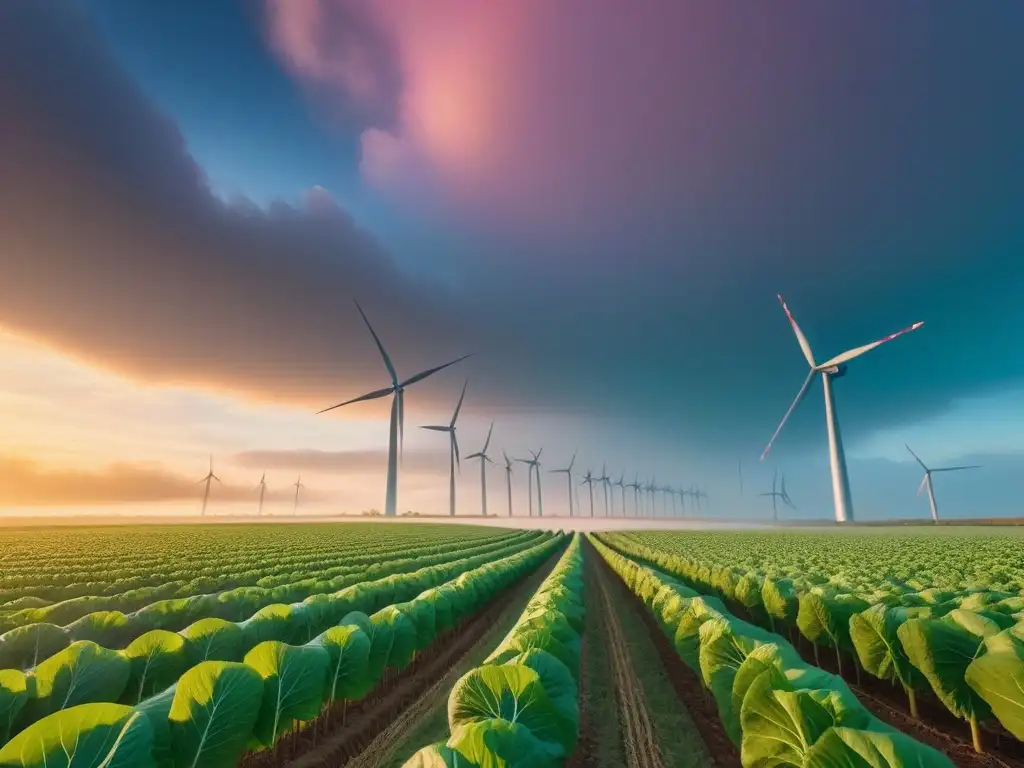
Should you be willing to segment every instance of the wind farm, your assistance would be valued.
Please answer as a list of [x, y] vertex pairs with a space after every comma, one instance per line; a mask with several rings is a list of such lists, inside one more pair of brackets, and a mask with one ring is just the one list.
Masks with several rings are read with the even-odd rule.
[[1024, 460], [1024, 195], [1023, 3], [807, 4], [481, 0], [253, 0], [223, 3], [2, 0], [0, 25], [0, 766], [75, 768], [480, 768], [775, 768], [1024, 768], [1024, 520], [1019, 489]]

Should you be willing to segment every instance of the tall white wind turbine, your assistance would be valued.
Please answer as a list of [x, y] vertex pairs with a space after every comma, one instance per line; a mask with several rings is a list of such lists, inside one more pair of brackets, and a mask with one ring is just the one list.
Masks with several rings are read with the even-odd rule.
[[467, 459], [479, 458], [481, 462], [481, 480], [482, 502], [482, 516], [487, 517], [487, 501], [486, 478], [486, 466], [487, 462], [494, 463], [487, 453], [488, 448], [493, 430], [494, 423], [492, 422], [489, 429], [485, 443], [481, 451], [467, 456]]
[[295, 493], [293, 507], [293, 516], [297, 514], [297, 506], [298, 508], [300, 490], [305, 488], [301, 481], [301, 472], [298, 476], [297, 481], [293, 485], [295, 488]]
[[266, 486], [265, 475], [265, 470], [261, 476], [257, 489], [260, 491], [257, 516], [262, 516]]
[[767, 456], [774, 442], [792, 413], [806, 395], [816, 373], [821, 375], [824, 393], [834, 505], [836, 521], [840, 523], [853, 522], [854, 518], [845, 458], [832, 391], [832, 380], [845, 374], [847, 362], [885, 343], [917, 329], [924, 324], [920, 321], [874, 342], [844, 352], [820, 364], [816, 363], [809, 343], [780, 294], [779, 300], [789, 321], [810, 369], [808, 376], [762, 454], [762, 460]]
[[532, 518], [533, 515], [532, 490], [532, 478], [535, 473], [537, 484], [538, 517], [542, 517], [542, 503], [540, 473], [540, 463], [539, 458], [544, 448], [542, 448], [536, 452], [529, 450], [533, 458], [527, 459], [516, 459], [516, 461], [526, 464], [528, 468], [529, 508], [529, 513]]
[[633, 482], [624, 486], [633, 490], [634, 502], [634, 517], [641, 517], [640, 502], [640, 482], [639, 484], [638, 473], [635, 477]]
[[507, 485], [508, 516], [512, 517], [513, 512], [512, 497], [512, 483], [513, 463], [512, 461], [504, 450], [502, 451], [505, 462], [505, 469]]
[[318, 415], [353, 403], [381, 398], [390, 394], [394, 395], [391, 408], [389, 438], [388, 465], [386, 485], [385, 516], [394, 518], [397, 514], [397, 491], [399, 454], [404, 440], [404, 393], [406, 388], [425, 379], [437, 372], [471, 356], [471, 353], [439, 366], [425, 370], [403, 381], [399, 380], [395, 369], [385, 349], [360, 306], [355, 302], [357, 308], [372, 336], [377, 346], [392, 382], [389, 386], [321, 410]]
[[[622, 517], [625, 518], [626, 514], [626, 507], [625, 494], [626, 485], [624, 477], [624, 473], [621, 473], [619, 479], [611, 484], [615, 487], [619, 487], [621, 495], [621, 503]], [[614, 493], [612, 499], [614, 503]]]
[[967, 465], [948, 467], [930, 468], [916, 455], [909, 446], [905, 444], [906, 448], [925, 472], [917, 491], [917, 496], [927, 487], [931, 514], [933, 522], [938, 522], [937, 506], [934, 493], [932, 477], [932, 473], [937, 472], [959, 471], [969, 469], [980, 468], [981, 465]]
[[456, 516], [456, 487], [455, 478], [456, 468], [461, 468], [456, 429], [456, 423], [468, 385], [468, 379], [463, 388], [451, 420], [448, 425], [431, 425], [421, 427], [427, 430], [449, 433], [450, 451], [450, 516]]
[[576, 456], [576, 452], [575, 451], [569, 465], [565, 468], [550, 470], [553, 473], [566, 473], [568, 488], [569, 516], [573, 518], [573, 493], [574, 489], [573, 480], [573, 468]]
[[209, 461], [209, 470], [207, 475], [196, 483], [205, 483], [205, 487], [201, 511], [201, 516], [205, 516], [211, 485], [211, 481], [214, 480], [221, 484], [221, 479], [214, 474], [213, 467], [212, 454], [210, 454]]
[[595, 480], [600, 483], [603, 489], [605, 518], [609, 516], [609, 495], [610, 479], [607, 473], [606, 465], [602, 465], [602, 475]]
[[594, 518], [594, 502], [593, 485], [596, 479], [589, 468], [583, 477], [581, 485], [586, 484], [589, 490], [590, 510], [590, 517]]

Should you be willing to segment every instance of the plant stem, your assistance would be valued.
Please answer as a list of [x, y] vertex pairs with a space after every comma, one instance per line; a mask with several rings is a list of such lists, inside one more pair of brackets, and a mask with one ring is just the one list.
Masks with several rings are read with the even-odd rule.
[[982, 744], [980, 728], [979, 727], [976, 714], [972, 714], [969, 720], [971, 731], [973, 747], [977, 753], [983, 753], [984, 751]]

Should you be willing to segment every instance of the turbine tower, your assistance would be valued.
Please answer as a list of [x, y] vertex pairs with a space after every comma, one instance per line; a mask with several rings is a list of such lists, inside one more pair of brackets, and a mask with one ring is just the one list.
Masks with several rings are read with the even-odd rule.
[[832, 391], [832, 380], [845, 374], [847, 362], [885, 343], [917, 329], [924, 324], [920, 321], [879, 340], [844, 352], [820, 364], [816, 363], [809, 343], [780, 294], [779, 300], [796, 336], [810, 370], [804, 383], [762, 454], [762, 460], [767, 456], [776, 438], [792, 413], [806, 395], [816, 374], [821, 374], [824, 393], [834, 505], [836, 521], [840, 523], [853, 522], [854, 518], [845, 458]]
[[588, 469], [582, 480], [581, 485], [585, 484], [589, 487], [590, 510], [590, 517], [594, 518], [594, 505], [593, 484], [596, 478], [593, 475], [590, 469]]
[[603, 489], [605, 518], [609, 516], [609, 495], [610, 479], [607, 474], [606, 464], [602, 466], [602, 475], [595, 480], [600, 483]]
[[632, 483], [625, 485], [633, 490], [634, 502], [634, 517], [640, 517], [640, 485], [637, 473]]
[[513, 470], [512, 461], [507, 455], [507, 453], [503, 450], [503, 455], [505, 462], [505, 469], [507, 484], [508, 508], [508, 516], [512, 517], [513, 508], [512, 505], [512, 474]]
[[912, 450], [909, 446], [905, 444], [906, 448], [925, 472], [917, 491], [917, 496], [927, 487], [931, 514], [933, 522], [938, 522], [937, 506], [934, 493], [932, 477], [932, 472], [938, 472], [957, 471], [976, 468], [980, 468], [981, 465], [966, 465], [949, 467], [929, 468]]
[[542, 518], [542, 503], [540, 473], [541, 463], [538, 461], [543, 449], [542, 447], [538, 452], [530, 451], [532, 458], [528, 459], [517, 459], [515, 460], [528, 465], [528, 482], [530, 506], [530, 515], [532, 518], [532, 477], [535, 473], [537, 482], [538, 508], [538, 516]]
[[779, 474], [776, 469], [773, 478], [772, 491], [758, 494], [760, 497], [772, 497], [773, 511], [773, 521], [778, 522], [778, 512], [777, 501], [781, 498], [785, 504], [794, 510], [796, 509], [787, 492], [785, 486], [784, 474], [781, 479], [781, 488], [778, 488]]
[[[626, 509], [625, 492], [626, 484], [624, 478], [624, 473], [621, 473], [619, 479], [612, 484], [615, 487], [620, 487], [621, 501], [622, 517], [626, 518]], [[614, 502], [614, 493], [611, 500]]]
[[205, 483], [205, 487], [201, 511], [201, 516], [205, 516], [211, 485], [211, 481], [214, 480], [221, 484], [220, 478], [215, 475], [213, 471], [213, 467], [212, 454], [210, 454], [209, 461], [209, 470], [207, 475], [196, 483]]
[[265, 475], [265, 470], [261, 476], [257, 489], [260, 491], [257, 516], [262, 516], [266, 486]]
[[450, 516], [456, 516], [456, 486], [455, 479], [456, 467], [461, 468], [456, 431], [456, 423], [468, 385], [468, 379], [464, 386], [449, 425], [435, 425], [423, 426], [422, 429], [449, 433], [450, 439]]
[[386, 485], [385, 516], [394, 518], [397, 514], [397, 490], [399, 454], [404, 440], [404, 393], [406, 388], [425, 379], [435, 373], [471, 356], [471, 353], [439, 366], [425, 370], [403, 381], [399, 380], [395, 369], [385, 349], [360, 306], [355, 302], [358, 309], [377, 346], [392, 382], [390, 386], [366, 394], [319, 411], [320, 414], [354, 403], [385, 397], [390, 394], [394, 395], [391, 408], [389, 438], [388, 465]]
[[487, 501], [486, 478], [486, 466], [487, 462], [494, 463], [491, 458], [486, 454], [493, 430], [494, 423], [492, 422], [489, 429], [485, 443], [481, 451], [467, 456], [467, 459], [479, 458], [481, 462], [481, 479], [482, 501], [482, 513], [483, 517], [487, 517]]
[[744, 494], [743, 480], [742, 467], [742, 461], [741, 458], [738, 462], [738, 474], [740, 495], [743, 496]]
[[563, 473], [567, 476], [569, 508], [569, 516], [573, 518], [573, 491], [574, 487], [572, 482], [573, 472], [572, 472], [576, 456], [576, 452], [575, 451], [569, 465], [565, 468], [551, 470], [551, 473]]
[[295, 494], [293, 508], [293, 516], [297, 514], [297, 510], [299, 499], [300, 490], [305, 488], [304, 484], [301, 483], [301, 472], [296, 481], [293, 485], [295, 488]]

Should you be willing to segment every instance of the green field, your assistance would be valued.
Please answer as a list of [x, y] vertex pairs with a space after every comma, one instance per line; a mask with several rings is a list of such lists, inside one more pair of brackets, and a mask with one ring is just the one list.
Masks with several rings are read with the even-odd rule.
[[410, 766], [559, 765], [642, 766], [706, 765], [899, 766], [987, 765], [988, 751], [1004, 765], [1024, 765], [1024, 531], [1014, 528], [859, 528], [830, 531], [616, 531], [587, 536], [460, 525], [355, 523], [6, 529], [0, 538], [0, 766], [178, 766], [375, 765], [373, 755]]

